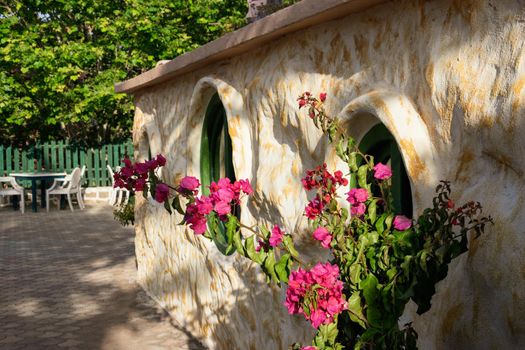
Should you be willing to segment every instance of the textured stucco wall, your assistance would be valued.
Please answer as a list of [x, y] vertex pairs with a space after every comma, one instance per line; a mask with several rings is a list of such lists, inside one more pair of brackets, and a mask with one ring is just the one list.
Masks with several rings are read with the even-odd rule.
[[[134, 138], [141, 159], [149, 142], [152, 152], [167, 154], [168, 164], [162, 175], [171, 184], [186, 175], [199, 176], [200, 133], [206, 106], [212, 94], [217, 90], [227, 111], [237, 177], [250, 179], [256, 191], [251, 201], [243, 206], [242, 220], [249, 223], [277, 223], [294, 234], [311, 258], [323, 258], [323, 252], [313, 244], [302, 212], [307, 198], [299, 183], [304, 171], [326, 161], [333, 168], [338, 161], [310, 120], [297, 110], [296, 97], [305, 90], [328, 92], [327, 111], [346, 120], [349, 132], [358, 138], [379, 120], [388, 127], [399, 143], [411, 181], [416, 213], [429, 204], [436, 184], [441, 178], [451, 180], [456, 201], [479, 200], [497, 223], [471, 245], [469, 252], [452, 263], [448, 278], [439, 284], [429, 312], [421, 317], [408, 310], [405, 319], [414, 321], [421, 349], [509, 349], [525, 347], [525, 228], [523, 200], [525, 161], [524, 123], [525, 93], [525, 4], [521, 1], [499, 0], [415, 1], [397, 1], [290, 35], [254, 51], [185, 75], [137, 93]], [[222, 257], [209, 242], [176, 225], [182, 217], [168, 214], [156, 203], [140, 200], [137, 207], [136, 244], [139, 281], [183, 325], [215, 349], [284, 349], [293, 341], [309, 340], [313, 330], [299, 317], [289, 317], [283, 305], [283, 291], [266, 286], [255, 266], [235, 257]]]

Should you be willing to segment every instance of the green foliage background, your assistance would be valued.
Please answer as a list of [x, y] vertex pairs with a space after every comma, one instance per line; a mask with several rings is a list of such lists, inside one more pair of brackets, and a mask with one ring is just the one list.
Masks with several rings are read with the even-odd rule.
[[195, 48], [245, 24], [247, 0], [0, 0], [0, 144], [14, 144], [20, 146], [37, 141], [45, 141], [51, 139], [67, 139], [73, 143], [92, 146], [108, 142], [116, 142], [130, 137], [134, 106], [130, 97], [123, 94], [114, 94], [113, 83], [128, 79], [154, 67], [159, 60], [170, 59]]

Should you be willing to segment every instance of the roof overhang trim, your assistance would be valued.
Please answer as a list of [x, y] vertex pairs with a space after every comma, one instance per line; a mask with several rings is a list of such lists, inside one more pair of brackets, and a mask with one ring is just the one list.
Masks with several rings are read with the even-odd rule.
[[184, 54], [126, 81], [115, 84], [115, 92], [120, 93], [133, 93], [137, 91], [166, 81], [178, 76], [198, 69], [215, 62], [236, 56], [290, 33], [367, 9], [378, 4], [393, 0], [303, 0], [233, 32], [227, 34], [192, 51]]

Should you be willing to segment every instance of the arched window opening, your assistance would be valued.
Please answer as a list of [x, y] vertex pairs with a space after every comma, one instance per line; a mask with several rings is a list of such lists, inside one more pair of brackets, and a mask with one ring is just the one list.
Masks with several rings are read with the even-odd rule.
[[211, 99], [207, 109], [203, 125], [201, 141], [200, 170], [201, 170], [202, 192], [209, 195], [209, 186], [212, 181], [217, 181], [221, 178], [228, 177], [233, 183], [236, 179], [233, 165], [232, 154], [232, 142], [228, 130], [228, 126], [226, 112], [217, 92]]
[[402, 157], [396, 142], [393, 136], [383, 124], [378, 124], [368, 131], [363, 138], [359, 146], [361, 152], [373, 156], [376, 164], [380, 162], [384, 164], [388, 164], [392, 169], [393, 175], [391, 179], [392, 183], [391, 187], [395, 210], [397, 214], [402, 214], [410, 218], [413, 216], [413, 207], [410, 183], [403, 161]]

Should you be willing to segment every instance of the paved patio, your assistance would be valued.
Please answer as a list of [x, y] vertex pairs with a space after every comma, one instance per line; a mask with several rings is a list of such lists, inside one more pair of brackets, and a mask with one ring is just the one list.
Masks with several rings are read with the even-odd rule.
[[157, 307], [135, 282], [134, 236], [132, 228], [123, 228], [112, 218], [112, 208], [106, 205], [90, 205], [83, 211], [77, 210], [73, 213], [68, 210], [32, 213], [29, 207], [24, 216], [10, 208], [0, 208], [0, 349], [127, 349], [204, 349], [195, 339], [175, 324], [163, 310]]

